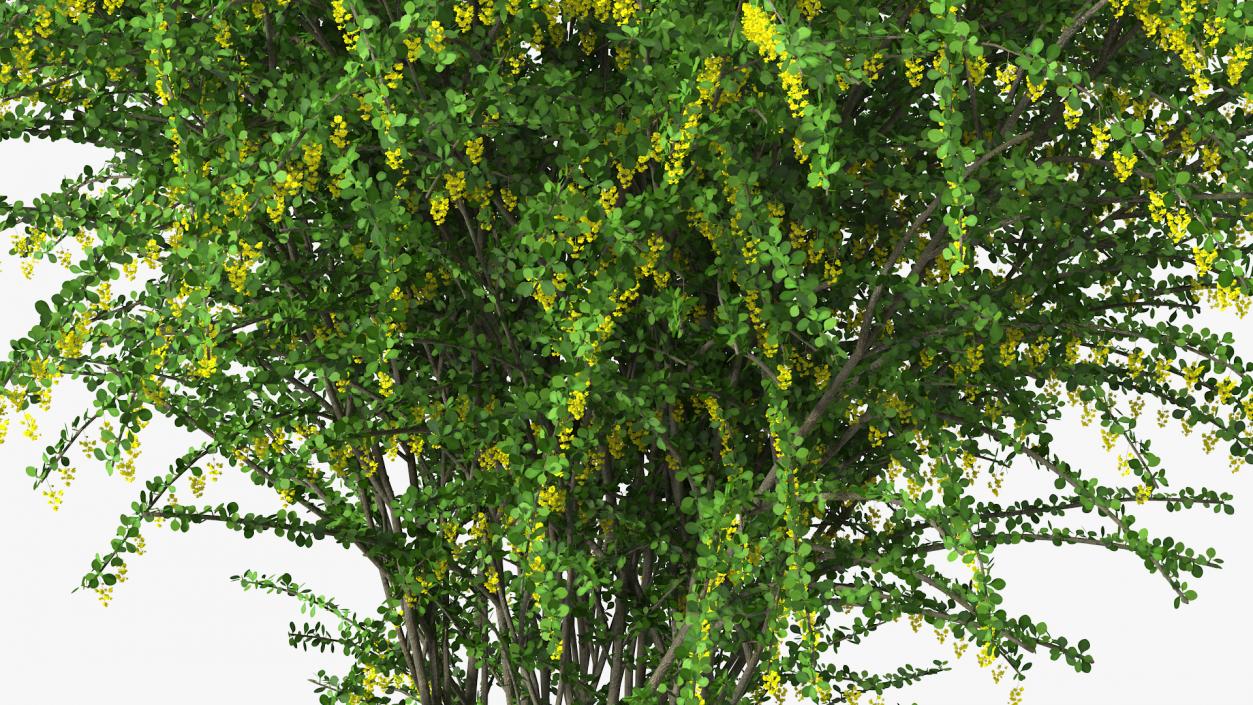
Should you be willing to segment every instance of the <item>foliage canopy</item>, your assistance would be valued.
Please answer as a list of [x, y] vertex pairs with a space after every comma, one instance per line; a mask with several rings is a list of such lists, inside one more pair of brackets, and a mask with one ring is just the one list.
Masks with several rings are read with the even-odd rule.
[[[341, 633], [306, 624], [291, 643], [345, 649], [356, 661], [347, 674], [322, 676], [322, 703], [475, 703], [498, 690], [512, 703], [762, 703], [791, 689], [808, 700], [853, 702], [944, 668], [929, 664], [878, 675], [841, 666], [838, 652], [898, 616], [943, 628], [1019, 678], [1034, 651], [1089, 670], [1088, 647], [1003, 608], [991, 561], [998, 546], [1029, 541], [1093, 543], [1136, 555], [1185, 602], [1195, 597], [1187, 581], [1220, 559], [1134, 526], [1138, 503], [1231, 510], [1226, 494], [1172, 485], [1137, 418], [1147, 398], [1242, 463], [1250, 456], [1250, 369], [1223, 335], [1176, 322], [1202, 304], [1248, 307], [1252, 29], [1237, 0], [667, 2], [662, 0], [296, 1], [17, 0], [0, 6], [0, 137], [67, 139], [111, 149], [115, 157], [30, 203], [1, 204], [16, 256], [64, 264], [70, 276], [0, 370], [10, 410], [37, 436], [29, 407], [46, 404], [59, 376], [84, 379], [96, 401], [62, 431], [30, 474], [57, 501], [71, 449], [98, 423], [90, 455], [132, 480], [140, 430], [157, 413], [207, 438], [145, 484], [107, 553], [97, 557], [83, 583], [107, 599], [148, 521], [183, 530], [200, 522], [358, 546], [377, 567], [387, 597], [375, 616], [355, 616], [285, 576], [237, 575], [242, 584], [291, 594], [338, 617]], [[1045, 427], [1071, 403], [1120, 447], [1127, 486], [1104, 485], [1070, 462]], [[286, 508], [265, 516], [196, 501], [221, 467], [217, 457], [280, 494]], [[1016, 458], [1054, 474], [1059, 494], [1009, 502], [996, 492]], [[1079, 511], [1099, 516], [1101, 531], [1052, 526]], [[971, 568], [961, 580], [933, 560], [945, 554]]]

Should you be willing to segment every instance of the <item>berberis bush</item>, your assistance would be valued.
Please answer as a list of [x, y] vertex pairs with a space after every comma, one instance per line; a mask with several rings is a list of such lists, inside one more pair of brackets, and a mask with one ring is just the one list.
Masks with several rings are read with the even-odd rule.
[[[998, 675], [1021, 676], [1034, 652], [1089, 670], [1088, 645], [999, 606], [1005, 585], [990, 564], [997, 548], [1026, 541], [1097, 545], [1136, 556], [1185, 603], [1215, 555], [1139, 529], [1133, 511], [1147, 502], [1230, 511], [1229, 496], [1169, 476], [1138, 419], [1147, 400], [1241, 464], [1250, 456], [1251, 371], [1225, 336], [1180, 321], [1203, 305], [1248, 309], [1253, 30], [1239, 0], [1095, 0], [702, 2], [659, 0], [333, 0], [16, 0], [0, 5], [0, 138], [61, 138], [112, 150], [107, 166], [63, 181], [58, 191], [0, 209], [28, 275], [39, 260], [66, 267], [66, 281], [0, 370], [10, 412], [38, 437], [32, 415], [60, 376], [82, 380], [96, 396], [29, 471], [57, 503], [76, 442], [109, 471], [146, 483], [112, 543], [83, 580], [107, 601], [149, 521], [182, 530], [200, 522], [359, 547], [378, 571], [386, 597], [375, 616], [356, 616], [285, 575], [241, 574], [243, 585], [291, 594], [339, 619], [292, 629], [291, 643], [345, 649], [352, 668], [320, 677], [322, 703], [664, 703], [721, 705], [797, 696], [816, 702], [855, 702], [946, 668], [942, 662], [877, 674], [848, 667], [847, 652], [866, 634], [901, 617], [948, 632]], [[1072, 405], [1121, 453], [1122, 483], [1098, 482], [1046, 429]], [[162, 473], [136, 469], [139, 434], [155, 413], [205, 438]], [[262, 515], [201, 497], [224, 463], [278, 493], [285, 509]], [[1059, 493], [1010, 501], [999, 492], [1009, 466], [1054, 478]]]

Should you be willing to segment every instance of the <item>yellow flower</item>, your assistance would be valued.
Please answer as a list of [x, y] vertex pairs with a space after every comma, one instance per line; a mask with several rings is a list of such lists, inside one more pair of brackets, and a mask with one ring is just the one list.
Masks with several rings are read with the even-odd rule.
[[197, 365], [193, 374], [199, 377], [207, 378], [213, 375], [217, 370], [218, 361], [216, 356], [206, 351], [204, 355], [197, 361]]
[[1110, 143], [1110, 132], [1108, 128], [1098, 125], [1092, 125], [1091, 129], [1092, 133], [1092, 154], [1093, 158], [1098, 159], [1102, 158]]
[[603, 211], [608, 214], [615, 208], [619, 195], [617, 185], [612, 185], [600, 192], [599, 203]]
[[807, 101], [808, 90], [804, 86], [801, 75], [790, 69], [779, 74], [786, 93], [789, 106], [792, 116], [796, 118], [802, 117], [805, 108], [809, 105]]
[[742, 13], [742, 28], [744, 36], [751, 42], [757, 45], [760, 53], [767, 61], [777, 61], [788, 56], [786, 51], [779, 52], [776, 45], [778, 41], [775, 24], [767, 14], [760, 8], [749, 3], [743, 3], [741, 7]]
[[449, 200], [454, 201], [460, 200], [466, 192], [466, 179], [464, 171], [458, 171], [454, 173], [444, 175], [445, 186], [448, 192], [448, 196]]
[[1071, 130], [1075, 129], [1078, 125], [1083, 112], [1081, 108], [1073, 108], [1068, 102], [1064, 105], [1063, 114], [1064, 123], [1067, 129]]
[[1120, 152], [1116, 152], [1113, 156], [1115, 175], [1120, 182], [1125, 182], [1132, 173], [1138, 158], [1134, 153], [1130, 154], [1124, 154]]
[[508, 471], [510, 463], [508, 455], [497, 445], [494, 445], [480, 452], [478, 460], [481, 468], [488, 469], [498, 466]]
[[1179, 243], [1188, 233], [1188, 227], [1191, 221], [1191, 215], [1181, 208], [1177, 210], [1166, 214], [1167, 225], [1172, 239], [1175, 243]]
[[1206, 276], [1209, 272], [1218, 255], [1218, 251], [1211, 249], [1203, 249], [1194, 245], [1192, 249], [1196, 266], [1196, 276], [1199, 278]]
[[517, 196], [507, 187], [502, 187], [500, 190], [500, 197], [507, 210], [511, 212], [516, 208], [518, 201]]
[[439, 53], [443, 50], [445, 35], [444, 30], [441, 24], [438, 20], [433, 20], [427, 28], [427, 34], [426, 43], [432, 52]]
[[1245, 44], [1240, 44], [1233, 49], [1227, 56], [1225, 60], [1226, 66], [1226, 73], [1229, 83], [1234, 87], [1239, 86], [1244, 71], [1253, 55], [1253, 48]]
[[1036, 102], [1039, 98], [1043, 96], [1047, 82], [1047, 79], [1042, 80], [1039, 84], [1034, 83], [1030, 78], [1026, 78], [1026, 83], [1028, 95], [1031, 102]]
[[924, 73], [923, 63], [921, 59], [917, 58], [905, 59], [906, 75], [907, 79], [912, 87], [917, 87], [921, 86]]
[[867, 83], [872, 83], [880, 77], [884, 65], [882, 59], [882, 52], [877, 52], [865, 60], [862, 67]]
[[549, 485], [542, 490], [539, 496], [538, 501], [540, 506], [547, 509], [551, 512], [559, 512], [564, 508], [565, 502], [565, 495], [563, 490], [554, 485]]
[[29, 412], [23, 414], [23, 422], [24, 428], [23, 435], [28, 439], [32, 441], [38, 441], [38, 432], [36, 420], [34, 418]]
[[389, 398], [393, 393], [394, 381], [388, 373], [381, 370], [376, 373], [376, 378], [379, 384], [379, 395], [385, 398]]
[[406, 60], [412, 63], [416, 61], [421, 56], [422, 50], [422, 40], [420, 37], [404, 38], [403, 43], [406, 48]]
[[1161, 223], [1166, 219], [1167, 211], [1162, 194], [1154, 191], [1148, 192], [1150, 217], [1154, 223]]
[[468, 141], [465, 148], [467, 157], [473, 166], [479, 164], [482, 159], [484, 151], [484, 141], [482, 137]]
[[587, 396], [587, 392], [582, 390], [578, 390], [573, 392], [567, 406], [568, 410], [576, 420], [581, 419], [584, 415]]
[[977, 87], [985, 77], [989, 64], [987, 60], [984, 56], [980, 55], [971, 59], [966, 59], [966, 67], [969, 74], [971, 83]]
[[469, 4], [459, 4], [454, 7], [455, 17], [455, 21], [460, 31], [465, 32], [469, 30], [473, 22], [474, 14], [474, 7]]
[[398, 147], [386, 151], [385, 156], [388, 167], [394, 170], [398, 170], [402, 167], [401, 155], [401, 151]]
[[996, 82], [1000, 87], [1000, 92], [1002, 96], [1008, 96], [1017, 78], [1019, 69], [1015, 64], [1007, 64], [997, 69], [996, 74]]
[[430, 205], [430, 213], [436, 225], [440, 225], [444, 222], [449, 209], [449, 198], [441, 193], [431, 198]]
[[797, 7], [807, 20], [813, 20], [814, 17], [821, 12], [822, 7], [821, 0], [798, 0]]
[[787, 365], [779, 365], [777, 376], [779, 390], [787, 390], [790, 386], [792, 382], [792, 369]]

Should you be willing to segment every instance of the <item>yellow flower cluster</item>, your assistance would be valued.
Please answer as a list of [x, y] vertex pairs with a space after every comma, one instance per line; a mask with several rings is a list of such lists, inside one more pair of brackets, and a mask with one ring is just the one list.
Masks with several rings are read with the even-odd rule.
[[648, 249], [643, 262], [638, 268], [636, 273], [638, 280], [648, 276], [652, 276], [656, 285], [660, 288], [664, 288], [669, 282], [670, 273], [666, 271], [659, 271], [656, 266], [666, 249], [666, 241], [661, 235], [654, 233], [649, 238], [647, 243]]
[[564, 490], [554, 485], [548, 485], [540, 493], [538, 500], [539, 506], [546, 509], [551, 512], [556, 513], [562, 511], [565, 505], [565, 494]]
[[1169, 231], [1173, 241], [1177, 244], [1188, 234], [1188, 227], [1191, 221], [1191, 215], [1181, 208], [1166, 214], [1166, 218]]
[[1067, 129], [1071, 130], [1075, 129], [1078, 125], [1083, 112], [1081, 108], [1073, 108], [1068, 102], [1064, 105], [1063, 114], [1064, 123]]
[[467, 32], [471, 28], [474, 17], [474, 5], [462, 2], [454, 6], [455, 22], [461, 32]]
[[499, 573], [494, 566], [488, 566], [485, 570], [485, 575], [484, 588], [490, 593], [494, 595], [498, 592], [500, 585]]
[[402, 167], [403, 163], [401, 159], [401, 149], [397, 147], [385, 151], [385, 159], [388, 167], [393, 170], [398, 170]]
[[1194, 245], [1192, 250], [1196, 267], [1196, 278], [1204, 278], [1211, 270], [1212, 266], [1216, 259], [1218, 254], [1217, 250], [1211, 249], [1204, 249]]
[[447, 196], [443, 194], [437, 194], [430, 199], [430, 213], [436, 225], [440, 225], [444, 222], [449, 209], [449, 200]]
[[1161, 223], [1166, 217], [1168, 212], [1162, 194], [1155, 191], [1148, 191], [1149, 206], [1148, 207], [1151, 220], [1156, 223]]
[[498, 465], [503, 469], [508, 470], [510, 465], [510, 461], [508, 455], [501, 449], [499, 445], [494, 445], [480, 452], [478, 459], [481, 468], [486, 469], [490, 469]]
[[746, 238], [741, 250], [741, 254], [745, 262], [750, 265], [757, 263], [758, 259], [760, 241], [756, 238]]
[[227, 50], [231, 49], [231, 34], [230, 27], [226, 22], [219, 20], [215, 20], [213, 24], [216, 30], [215, 40], [221, 48]]
[[780, 52], [777, 46], [778, 39], [775, 23], [761, 8], [749, 3], [743, 3], [741, 7], [742, 15], [742, 28], [744, 36], [751, 42], [757, 45], [760, 55], [768, 61], [777, 61], [788, 58], [788, 53], [784, 51]]
[[240, 246], [241, 253], [236, 257], [232, 257], [230, 262], [224, 266], [231, 286], [237, 292], [243, 294], [247, 276], [252, 266], [259, 259], [262, 243], [258, 242], [254, 245], [241, 241]]
[[906, 76], [911, 87], [917, 87], [921, 86], [924, 73], [923, 63], [921, 58], [914, 58], [906, 59], [904, 63], [906, 70]]
[[1110, 143], [1110, 131], [1106, 127], [1094, 124], [1091, 128], [1092, 134], [1092, 155], [1094, 159], [1098, 159], [1102, 158]]
[[600, 207], [607, 215], [615, 208], [618, 201], [619, 195], [618, 189], [616, 185], [610, 185], [609, 187], [601, 191], [598, 199]]
[[1125, 182], [1132, 173], [1138, 158], [1134, 153], [1130, 154], [1124, 154], [1120, 152], [1115, 152], [1113, 156], [1115, 175], [1120, 182]]
[[483, 137], [479, 137], [472, 140], [467, 141], [465, 148], [466, 155], [472, 165], [477, 165], [481, 162], [484, 152], [484, 141]]
[[511, 212], [515, 210], [518, 202], [517, 196], [507, 187], [502, 187], [500, 190], [500, 197], [507, 210]]
[[974, 86], [978, 86], [986, 76], [987, 69], [989, 68], [989, 62], [982, 54], [973, 58], [967, 58], [965, 63], [971, 82]]
[[394, 393], [394, 381], [388, 373], [381, 370], [376, 373], [376, 377], [379, 387], [379, 394], [384, 398], [389, 398]]
[[1042, 80], [1039, 84], [1034, 83], [1028, 76], [1025, 81], [1026, 83], [1027, 91], [1030, 101], [1034, 103], [1040, 99], [1043, 95], [1047, 84], [1047, 79]]
[[820, 13], [822, 8], [821, 4], [821, 0], [798, 0], [796, 5], [799, 10], [806, 19], [812, 21], [816, 15]]
[[787, 365], [779, 365], [777, 372], [777, 376], [778, 386], [780, 390], [786, 390], [791, 386], [793, 377], [791, 368]]
[[1023, 332], [1019, 328], [1006, 328], [1004, 340], [1000, 344], [998, 350], [998, 355], [1001, 365], [1008, 366], [1014, 364], [1017, 360], [1017, 350], [1024, 336]]
[[1225, 57], [1225, 68], [1227, 77], [1230, 84], [1234, 87], [1239, 87], [1243, 73], [1253, 55], [1253, 47], [1246, 44], [1239, 44]]
[[1144, 360], [1145, 354], [1143, 350], [1136, 348], [1129, 352], [1126, 357], [1126, 364], [1128, 372], [1133, 378], [1137, 378], [1144, 370]]
[[207, 347], [204, 353], [197, 361], [196, 367], [193, 373], [196, 377], [206, 378], [211, 377], [217, 370], [218, 361], [216, 355], [212, 354]]
[[1010, 93], [1017, 78], [1019, 69], [1015, 64], [1007, 64], [997, 69], [995, 82], [999, 86], [1001, 95], [1005, 98]]
[[709, 104], [720, 80], [723, 67], [726, 61], [726, 57], [720, 56], [710, 56], [704, 60], [701, 71], [696, 75], [697, 89], [702, 103]]
[[1201, 162], [1205, 172], [1209, 174], [1219, 175], [1222, 159], [1222, 155], [1220, 151], [1216, 146], [1206, 145], [1201, 148], [1202, 157]]
[[1230, 401], [1237, 383], [1235, 379], [1225, 378], [1217, 383], [1215, 391], [1220, 404], [1225, 404]]
[[426, 45], [436, 54], [440, 53], [444, 48], [445, 35], [444, 28], [438, 20], [433, 20], [428, 27], [426, 33]]
[[784, 700], [786, 694], [780, 684], [781, 677], [777, 669], [772, 668], [762, 676], [762, 686], [766, 693], [780, 702]]
[[346, 27], [353, 18], [352, 14], [345, 9], [343, 0], [333, 0], [332, 5], [332, 15], [337, 27], [341, 32], [345, 48], [350, 52], [354, 53], [359, 35], [359, 30], [346, 30]]
[[795, 158], [799, 164], [804, 164], [808, 161], [809, 157], [805, 150], [805, 144], [799, 137], [793, 137], [793, 146]]
[[581, 419], [584, 415], [587, 397], [587, 392], [583, 390], [575, 390], [571, 395], [567, 404], [567, 408], [572, 417], [577, 420]]
[[416, 61], [422, 55], [422, 40], [420, 37], [404, 38], [403, 43], [406, 48], [406, 60], [411, 63]]
[[759, 342], [766, 357], [773, 358], [778, 350], [778, 345], [769, 341], [768, 333], [761, 315], [762, 311], [758, 300], [759, 294], [756, 290], [749, 289], [744, 296], [745, 304], [749, 311], [750, 321], [758, 334]]
[[1204, 373], [1204, 362], [1197, 362], [1192, 365], [1184, 366], [1182, 369], [1186, 382], [1189, 387], [1196, 387]]
[[444, 175], [445, 187], [448, 193], [448, 198], [452, 201], [460, 200], [464, 195], [466, 191], [466, 179], [464, 171], [458, 171], [453, 173]]
[[965, 357], [966, 363], [964, 366], [958, 365], [954, 365], [954, 371], [959, 373], [959, 366], [961, 372], [972, 373], [977, 373], [984, 363], [984, 345], [980, 343], [974, 346], [968, 346], [965, 350]]
[[1210, 48], [1216, 48], [1220, 39], [1226, 30], [1225, 17], [1214, 16], [1207, 19], [1203, 26], [1203, 31], [1206, 38], [1206, 46]]
[[880, 78], [884, 67], [883, 56], [881, 52], [876, 52], [872, 55], [863, 61], [862, 68], [867, 84], [872, 83]]
[[793, 117], [798, 118], [802, 117], [804, 110], [809, 104], [807, 100], [808, 90], [804, 85], [802, 75], [790, 69], [779, 74], [786, 93], [789, 108]]
[[28, 411], [23, 416], [23, 420], [24, 430], [23, 435], [28, 439], [32, 441], [38, 441], [38, 432], [36, 420], [34, 418]]
[[684, 109], [685, 121], [678, 138], [672, 143], [671, 153], [665, 165], [665, 175], [667, 182], [673, 185], [677, 185], [681, 179], [683, 171], [683, 162], [691, 147], [691, 142], [695, 128], [699, 123], [700, 113], [700, 102], [696, 101]]
[[393, 90], [398, 87], [403, 76], [402, 71], [404, 67], [403, 63], [396, 62], [392, 67], [390, 71], [383, 75], [383, 79], [388, 88]]

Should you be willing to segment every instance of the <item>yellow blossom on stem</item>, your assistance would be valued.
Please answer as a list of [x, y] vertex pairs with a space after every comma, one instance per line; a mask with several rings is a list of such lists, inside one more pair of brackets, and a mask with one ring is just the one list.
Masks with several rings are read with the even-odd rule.
[[1113, 156], [1115, 175], [1120, 182], [1125, 182], [1131, 174], [1138, 159], [1134, 153], [1126, 154], [1117, 151]]
[[460, 3], [454, 6], [455, 20], [459, 30], [467, 33], [472, 25], [474, 17], [474, 9], [473, 5], [466, 3]]
[[478, 165], [482, 159], [484, 151], [484, 140], [481, 136], [467, 142], [465, 149], [467, 157], [472, 165]]
[[430, 48], [432, 52], [437, 53], [443, 52], [445, 36], [444, 28], [438, 20], [433, 20], [427, 28], [426, 35], [426, 46]]
[[1066, 128], [1072, 130], [1078, 126], [1080, 119], [1083, 114], [1083, 109], [1072, 107], [1068, 101], [1064, 106], [1063, 111], [1063, 118]]
[[741, 7], [742, 15], [742, 28], [744, 36], [751, 42], [757, 45], [760, 55], [768, 61], [776, 61], [787, 58], [787, 51], [780, 52], [777, 47], [778, 38], [775, 24], [766, 12], [751, 3], [743, 3]]
[[921, 59], [916, 58], [905, 59], [906, 77], [911, 87], [917, 87], [921, 86], [924, 73], [923, 63]]
[[1091, 129], [1092, 133], [1092, 154], [1093, 158], [1098, 159], [1102, 158], [1110, 143], [1110, 132], [1108, 128], [1098, 125], [1092, 125]]
[[809, 105], [807, 100], [808, 90], [804, 85], [800, 74], [790, 69], [780, 74], [780, 78], [787, 95], [788, 105], [793, 117], [798, 118], [802, 117], [805, 108]]
[[780, 390], [787, 390], [790, 386], [792, 382], [792, 369], [787, 365], [780, 365], [777, 372], [777, 376], [778, 386]]

